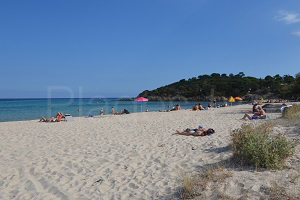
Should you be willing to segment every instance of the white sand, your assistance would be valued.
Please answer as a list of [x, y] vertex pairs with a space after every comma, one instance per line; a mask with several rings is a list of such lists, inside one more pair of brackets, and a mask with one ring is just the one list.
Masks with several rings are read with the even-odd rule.
[[[178, 182], [179, 174], [183, 171], [194, 171], [205, 165], [229, 158], [231, 154], [228, 148], [230, 138], [229, 134], [230, 130], [240, 127], [243, 122], [242, 117], [245, 110], [251, 110], [252, 106], [248, 105], [222, 108], [205, 111], [179, 111], [167, 113], [152, 112], [148, 113], [134, 113], [129, 115], [115, 116], [107, 116], [99, 118], [77, 118], [72, 122], [48, 123], [40, 123], [36, 121], [6, 122], [0, 123], [0, 199], [98, 199], [167, 199], [172, 195]], [[199, 137], [172, 135], [176, 130], [182, 130], [188, 128], [195, 128], [200, 125], [213, 129], [217, 132], [211, 136]], [[234, 180], [232, 188], [241, 182]], [[270, 118], [275, 118], [279, 114], [272, 114]]]

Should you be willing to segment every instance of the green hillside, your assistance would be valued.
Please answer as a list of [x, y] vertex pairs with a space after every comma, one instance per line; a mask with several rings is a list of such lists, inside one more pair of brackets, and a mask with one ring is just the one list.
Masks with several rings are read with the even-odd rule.
[[189, 78], [188, 80], [184, 79], [179, 81], [150, 91], [146, 90], [139, 94], [139, 96], [143, 96], [153, 101], [166, 100], [210, 100], [215, 97], [219, 100], [223, 100], [231, 96], [240, 96], [245, 99], [258, 98], [275, 98], [296, 99], [300, 97], [300, 72], [295, 76], [287, 75], [281, 76], [278, 74], [274, 76], [267, 76], [264, 78], [258, 78], [247, 76], [242, 72], [235, 75], [229, 74], [231, 75], [214, 73], [210, 75], [201, 75], [197, 77]]

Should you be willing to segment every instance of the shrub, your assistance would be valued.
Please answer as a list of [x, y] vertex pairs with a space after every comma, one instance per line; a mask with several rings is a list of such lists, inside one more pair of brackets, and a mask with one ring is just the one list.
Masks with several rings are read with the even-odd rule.
[[258, 167], [263, 167], [269, 169], [281, 169], [283, 165], [283, 161], [292, 154], [294, 150], [295, 144], [288, 141], [283, 135], [279, 134], [275, 136], [270, 135], [272, 125], [269, 123], [267, 123], [259, 126], [255, 126], [251, 124], [245, 124], [239, 129], [233, 130], [232, 135], [232, 147], [234, 155], [245, 162], [251, 165]]
[[283, 113], [282, 112], [282, 117], [288, 119], [299, 119], [300, 117], [300, 105], [294, 105], [290, 107], [285, 109]]

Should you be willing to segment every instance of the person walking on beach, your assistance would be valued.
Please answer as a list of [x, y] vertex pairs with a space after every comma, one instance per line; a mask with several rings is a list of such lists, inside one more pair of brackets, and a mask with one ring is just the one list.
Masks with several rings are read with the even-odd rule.
[[112, 114], [114, 114], [114, 107], [112, 107]]

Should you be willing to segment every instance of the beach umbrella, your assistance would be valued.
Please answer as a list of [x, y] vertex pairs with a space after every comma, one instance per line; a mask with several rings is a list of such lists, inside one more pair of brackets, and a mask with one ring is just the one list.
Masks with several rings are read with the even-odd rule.
[[231, 96], [228, 102], [230, 102], [231, 103], [231, 107], [232, 106], [232, 102], [235, 102], [235, 99]]
[[143, 97], [139, 97], [135, 99], [135, 102], [141, 102], [141, 113], [142, 111], [142, 102], [147, 102], [148, 100], [148, 99]]
[[242, 99], [243, 98], [237, 97], [235, 97], [235, 100], [241, 101]]

